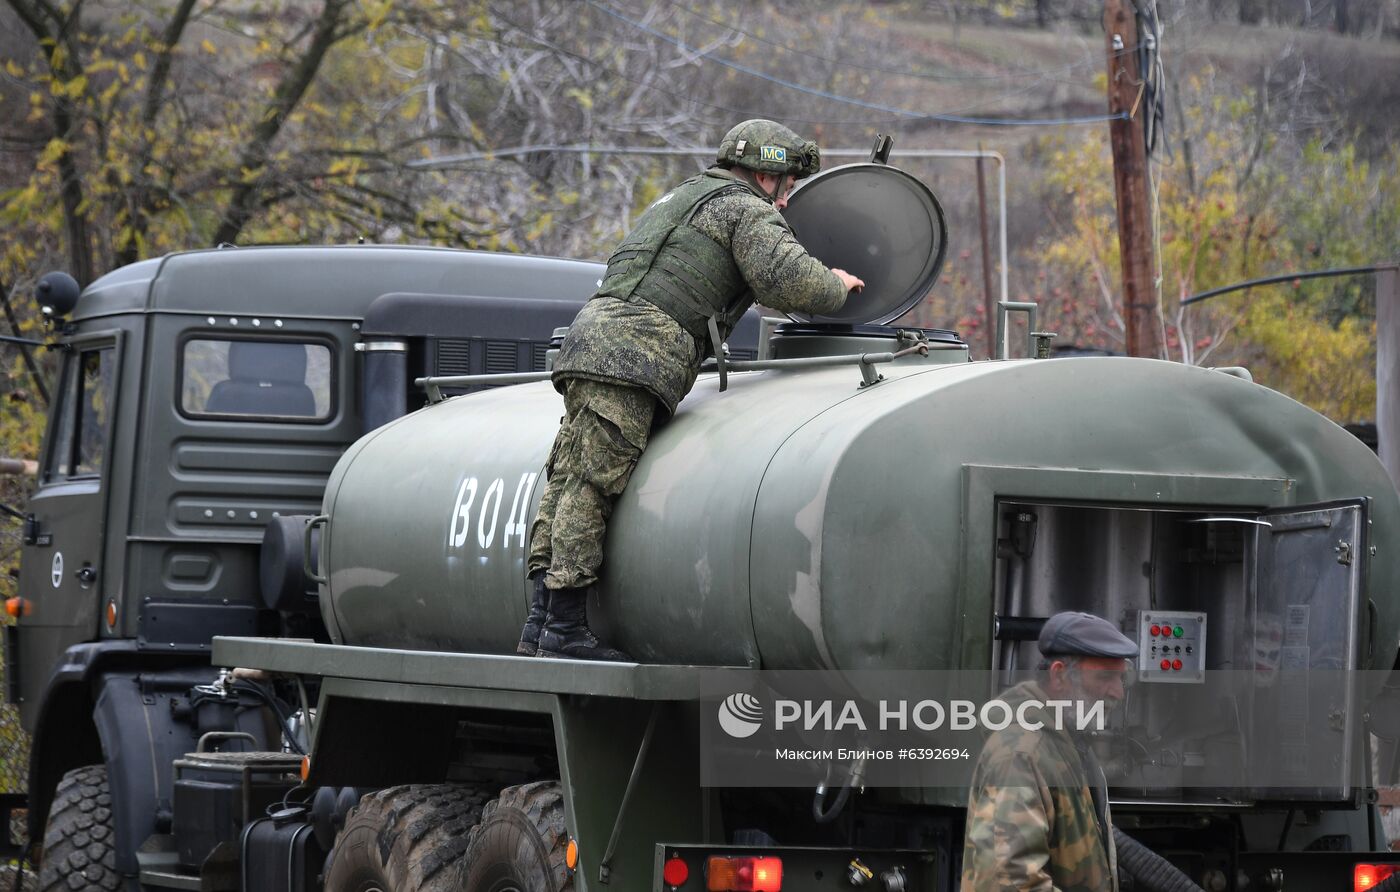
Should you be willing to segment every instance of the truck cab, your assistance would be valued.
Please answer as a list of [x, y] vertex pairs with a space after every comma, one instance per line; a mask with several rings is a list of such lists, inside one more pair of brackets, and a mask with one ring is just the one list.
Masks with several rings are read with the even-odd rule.
[[118, 814], [119, 852], [132, 853], [170, 814], [170, 758], [194, 750], [200, 726], [182, 719], [179, 692], [211, 679], [209, 644], [215, 635], [266, 635], [325, 640], [314, 594], [295, 587], [270, 601], [259, 582], [264, 533], [280, 519], [318, 512], [327, 476], [344, 449], [369, 429], [424, 402], [412, 379], [426, 375], [543, 370], [553, 329], [566, 325], [595, 288], [603, 266], [591, 262], [415, 247], [342, 246], [229, 248], [183, 253], [139, 262], [105, 275], [84, 290], [72, 310], [53, 320], [62, 362], [35, 491], [27, 508], [18, 595], [24, 608], [6, 643], [11, 698], [33, 738], [29, 814], [31, 840], [41, 839], [53, 796], [65, 774], [104, 762]]

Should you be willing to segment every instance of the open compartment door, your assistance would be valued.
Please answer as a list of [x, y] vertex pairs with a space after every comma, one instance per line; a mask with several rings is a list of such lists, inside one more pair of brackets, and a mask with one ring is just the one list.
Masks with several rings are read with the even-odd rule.
[[1359, 631], [1364, 594], [1367, 500], [1355, 500], [1264, 512], [1256, 535], [1252, 576], [1254, 617], [1253, 632], [1242, 644], [1253, 649], [1236, 664], [1254, 668], [1251, 728], [1255, 759], [1267, 759], [1267, 768], [1254, 776], [1267, 778], [1268, 784], [1254, 787], [1255, 798], [1304, 802], [1340, 802], [1352, 799], [1361, 781], [1362, 754], [1353, 670], [1358, 667]]

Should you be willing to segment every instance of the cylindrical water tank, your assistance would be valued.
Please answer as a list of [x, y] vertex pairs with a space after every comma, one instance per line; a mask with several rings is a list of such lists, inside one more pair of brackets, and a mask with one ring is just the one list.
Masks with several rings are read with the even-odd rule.
[[[1384, 550], [1400, 531], [1400, 502], [1382, 466], [1364, 445], [1320, 415], [1269, 389], [1220, 372], [1143, 359], [1097, 358], [968, 363], [956, 347], [878, 367], [885, 380], [863, 388], [857, 367], [730, 373], [727, 392], [704, 376], [672, 420], [657, 430], [610, 522], [602, 581], [591, 615], [600, 631], [641, 660], [677, 664], [863, 668], [983, 668], [990, 644], [995, 546], [993, 499], [1025, 496], [1045, 481], [1073, 480], [1075, 499], [1168, 508], [1202, 497], [1192, 480], [1275, 481], [1240, 511], [1370, 496], [1371, 541], [1383, 550], [1367, 567], [1378, 619], [1374, 641], [1394, 642], [1400, 627], [1394, 560]], [[544, 383], [500, 388], [445, 401], [387, 425], [356, 443], [335, 468], [325, 498], [322, 611], [335, 641], [359, 645], [511, 653], [527, 608], [525, 561], [529, 531], [544, 484], [542, 469], [563, 410], [560, 395]], [[989, 492], [986, 480], [1012, 481]]]

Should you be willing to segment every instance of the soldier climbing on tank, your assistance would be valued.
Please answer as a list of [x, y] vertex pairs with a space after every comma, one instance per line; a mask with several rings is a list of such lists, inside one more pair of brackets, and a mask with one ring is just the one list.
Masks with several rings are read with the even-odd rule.
[[532, 530], [528, 570], [533, 587], [531, 605], [518, 648], [518, 653], [600, 660], [629, 661], [627, 654], [601, 644], [587, 625], [586, 604], [602, 562], [606, 523], [645, 446], [654, 423], [670, 416], [693, 385], [703, 359], [716, 354], [738, 320], [754, 302], [783, 311], [828, 314], [842, 307], [850, 291], [862, 289], [864, 281], [840, 269], [829, 269], [802, 248], [780, 213], [795, 182], [820, 169], [819, 147], [776, 122], [754, 118], [736, 125], [722, 139], [715, 165], [663, 194], [643, 213], [609, 259], [600, 287], [576, 318], [562, 344], [553, 372], [553, 384], [564, 396], [566, 413], [546, 464], [548, 480]]

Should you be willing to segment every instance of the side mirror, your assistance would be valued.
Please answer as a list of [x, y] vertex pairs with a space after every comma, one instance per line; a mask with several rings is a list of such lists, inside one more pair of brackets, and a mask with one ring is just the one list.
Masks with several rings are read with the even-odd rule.
[[44, 316], [48, 318], [61, 318], [70, 313], [77, 305], [81, 290], [75, 279], [67, 273], [56, 271], [45, 274], [39, 281], [36, 288], [36, 295]]

